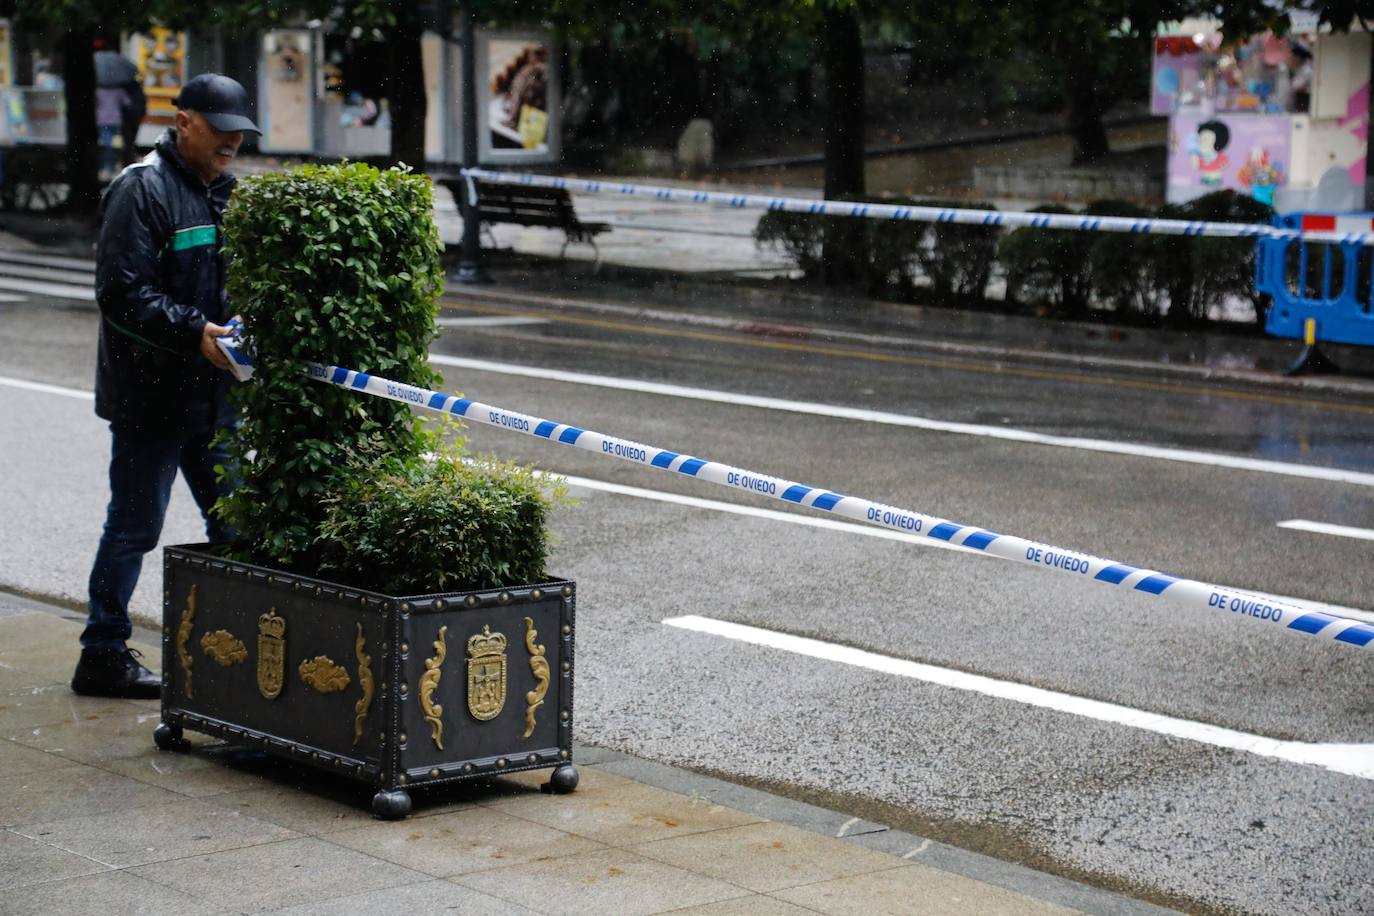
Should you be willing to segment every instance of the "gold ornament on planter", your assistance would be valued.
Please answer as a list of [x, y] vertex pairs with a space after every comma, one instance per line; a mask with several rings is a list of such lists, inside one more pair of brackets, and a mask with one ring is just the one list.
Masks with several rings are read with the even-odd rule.
[[178, 657], [183, 673], [186, 697], [193, 698], [192, 675], [193, 660], [187, 647], [194, 623], [197, 601], [197, 591], [198, 585], [194, 584], [190, 588], [186, 605], [183, 611], [177, 632], [176, 647]]
[[374, 682], [370, 667], [371, 658], [364, 651], [366, 644], [365, 634], [361, 623], [358, 623], [355, 650], [358, 662], [358, 677], [363, 696], [355, 703], [355, 734], [353, 745], [357, 745], [362, 735], [364, 723], [369, 713], [374, 691]]
[[527, 650], [530, 654], [529, 665], [538, 682], [535, 689], [526, 694], [526, 729], [522, 737], [529, 738], [533, 733], [535, 726], [535, 711], [544, 701], [550, 678], [550, 669], [545, 656], [544, 646], [534, 644], [537, 634], [531, 618], [525, 617], [527, 630], [525, 640]]
[[447, 626], [441, 626], [433, 645], [436, 651], [435, 656], [425, 660], [424, 664], [426, 669], [420, 680], [419, 699], [425, 718], [431, 724], [432, 738], [438, 750], [442, 750], [442, 718], [443, 706], [432, 702], [432, 695], [439, 683], [441, 676], [441, 666], [446, 656], [446, 644], [445, 637]]
[[221, 629], [204, 635], [201, 640], [201, 647], [206, 655], [223, 667], [227, 667], [244, 662], [247, 658], [246, 646], [229, 631]]
[[310, 660], [302, 661], [298, 668], [299, 674], [305, 683], [321, 693], [331, 693], [343, 690], [351, 680], [346, 670], [325, 656], [321, 655]]

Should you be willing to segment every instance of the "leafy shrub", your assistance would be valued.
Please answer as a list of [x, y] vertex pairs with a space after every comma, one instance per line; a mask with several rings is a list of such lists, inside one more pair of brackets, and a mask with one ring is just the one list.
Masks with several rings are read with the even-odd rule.
[[311, 381], [299, 365], [305, 361], [345, 366], [424, 387], [435, 387], [439, 378], [426, 364], [427, 347], [435, 335], [436, 298], [441, 288], [440, 243], [432, 215], [430, 182], [425, 176], [355, 164], [333, 166], [303, 166], [288, 173], [245, 178], [239, 184], [224, 220], [225, 250], [229, 263], [227, 290], [255, 351], [254, 381], [234, 387], [232, 398], [244, 417], [230, 449], [240, 471], [234, 492], [219, 503], [218, 513], [240, 533], [240, 557], [308, 570], [319, 559], [315, 543], [326, 499], [354, 453], [379, 443], [401, 460], [418, 456], [424, 444], [408, 406]]
[[365, 569], [367, 587], [398, 595], [490, 588], [544, 581], [548, 551], [547, 516], [552, 506], [563, 497], [561, 485], [550, 495], [531, 469], [492, 460], [465, 461], [457, 449], [448, 449], [431, 460], [398, 462], [387, 458], [358, 461], [334, 492], [323, 501], [325, 515], [320, 527], [321, 543], [326, 546], [320, 567], [340, 581], [356, 581]]
[[757, 247], [764, 250], [778, 250], [810, 279], [820, 277], [822, 263], [823, 233], [820, 218], [809, 214], [770, 210], [764, 213], [756, 225], [754, 234]]
[[[1163, 299], [1159, 284], [1161, 276], [1157, 267], [1156, 250], [1150, 237], [1118, 232], [1098, 232], [1090, 234], [1087, 255], [1088, 284], [1093, 302], [1116, 312], [1119, 317], [1129, 320], [1153, 320], [1162, 312]], [[1098, 216], [1134, 218], [1145, 218], [1153, 215], [1148, 209], [1126, 201], [1105, 200], [1089, 203], [1086, 212]]]
[[[990, 276], [997, 248], [999, 229], [989, 226], [946, 223], [920, 223], [921, 230], [915, 248], [915, 259], [920, 272], [930, 281], [934, 297], [941, 303], [969, 302], [982, 299]], [[915, 202], [920, 206], [948, 209], [954, 208], [996, 210], [995, 203], [980, 201], [928, 200]]]
[[[1084, 317], [1088, 311], [1089, 297], [1087, 251], [1091, 240], [1087, 233], [1057, 229], [1023, 227], [1014, 230], [1001, 240], [997, 247], [997, 256], [1007, 273], [1007, 299], [1026, 304], [1045, 304], [1065, 317]], [[1066, 214], [1076, 212], [1063, 206], [1050, 205], [1036, 208], [1029, 212]]]
[[[1182, 327], [1207, 320], [1208, 311], [1229, 296], [1246, 299], [1255, 306], [1257, 322], [1263, 323], [1264, 309], [1254, 284], [1255, 240], [1205, 237], [1158, 236], [1154, 238], [1158, 267], [1168, 292], [1169, 306], [1166, 320], [1171, 326]], [[1167, 205], [1158, 212], [1159, 218], [1269, 224], [1273, 215], [1272, 207], [1229, 189], [1210, 193], [1181, 205]]]
[[[917, 223], [807, 214], [782, 211], [768, 211], [760, 219], [755, 230], [755, 241], [759, 248], [779, 250], [810, 279], [824, 279], [842, 284], [852, 283], [860, 285], [872, 296], [888, 290], [909, 288], [917, 244], [924, 227]], [[910, 205], [911, 201], [895, 199], [865, 201], [896, 205]]]

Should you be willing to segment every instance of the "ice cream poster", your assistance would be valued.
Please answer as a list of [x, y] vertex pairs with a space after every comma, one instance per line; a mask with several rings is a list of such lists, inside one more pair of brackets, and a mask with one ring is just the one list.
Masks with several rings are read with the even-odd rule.
[[1272, 204], [1275, 190], [1286, 185], [1289, 178], [1291, 119], [1281, 117], [1227, 116], [1175, 116], [1171, 119], [1168, 174], [1170, 187], [1200, 188], [1203, 192], [1228, 189], [1249, 195], [1262, 202]]
[[492, 149], [520, 150], [540, 154], [548, 152], [549, 68], [549, 47], [541, 42], [493, 39], [487, 47], [488, 112], [489, 141]]

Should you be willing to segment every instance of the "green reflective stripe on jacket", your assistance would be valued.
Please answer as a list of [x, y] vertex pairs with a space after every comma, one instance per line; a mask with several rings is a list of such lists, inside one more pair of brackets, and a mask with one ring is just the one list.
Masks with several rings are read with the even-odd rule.
[[188, 248], [215, 244], [217, 239], [217, 231], [215, 225], [203, 225], [179, 230], [175, 232], [172, 241], [172, 250], [179, 251]]

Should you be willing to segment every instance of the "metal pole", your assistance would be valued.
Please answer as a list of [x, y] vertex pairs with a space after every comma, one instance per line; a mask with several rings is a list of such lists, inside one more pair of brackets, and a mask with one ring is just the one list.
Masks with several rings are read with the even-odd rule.
[[[460, 9], [461, 100], [462, 164], [465, 169], [478, 167], [478, 150], [476, 84], [475, 41], [471, 4], [473, 0], [464, 0]], [[482, 267], [481, 257], [479, 208], [465, 187], [463, 218], [464, 226], [458, 271], [454, 279], [457, 283], [468, 284], [487, 283], [491, 280]]]

